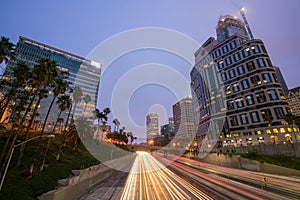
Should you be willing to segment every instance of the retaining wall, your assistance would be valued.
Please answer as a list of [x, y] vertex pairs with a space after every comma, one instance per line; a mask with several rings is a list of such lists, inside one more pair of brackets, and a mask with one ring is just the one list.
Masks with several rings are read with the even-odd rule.
[[96, 165], [82, 170], [71, 170], [74, 176], [64, 179], [58, 180], [58, 188], [43, 194], [37, 199], [44, 200], [71, 200], [78, 199], [89, 191], [95, 186], [102, 181], [109, 177], [113, 174], [115, 170], [122, 170], [129, 171], [135, 158], [135, 154], [130, 155], [126, 156], [114, 160], [108, 161], [103, 164]]
[[275, 165], [267, 163], [262, 163], [258, 161], [247, 159], [242, 157], [238, 155], [231, 155], [233, 156], [225, 155], [209, 154], [204, 158], [197, 158], [198, 160], [212, 164], [221, 166], [239, 169], [243, 169], [247, 170], [260, 172], [274, 174], [286, 176], [299, 176], [300, 178], [300, 171], [288, 168]]

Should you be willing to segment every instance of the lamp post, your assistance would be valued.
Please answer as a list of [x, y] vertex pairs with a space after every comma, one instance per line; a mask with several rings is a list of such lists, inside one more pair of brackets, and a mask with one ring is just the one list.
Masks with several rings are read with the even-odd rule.
[[6, 165], [6, 167], [3, 175], [1, 181], [0, 187], [0, 191], [1, 191], [5, 177], [10, 163], [13, 153], [15, 148], [23, 144], [35, 139], [45, 137], [55, 137], [55, 135], [43, 135], [41, 136], [37, 136], [29, 139], [23, 142], [16, 145], [14, 145], [12, 149], [9, 157], [8, 162]]

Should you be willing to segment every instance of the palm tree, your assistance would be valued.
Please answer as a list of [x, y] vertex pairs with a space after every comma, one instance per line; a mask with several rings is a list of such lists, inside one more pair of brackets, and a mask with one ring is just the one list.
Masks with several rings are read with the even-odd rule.
[[[11, 103], [11, 101], [15, 101], [15, 104], [11, 113], [11, 117], [18, 116], [19, 116], [24, 107], [24, 104], [26, 104], [28, 98], [29, 98], [28, 94], [24, 91], [25, 84], [27, 83], [31, 76], [31, 71], [29, 66], [22, 62], [18, 62], [20, 63], [17, 63], [16, 67], [14, 67], [12, 72], [13, 78], [9, 80], [2, 79], [0, 84], [4, 97], [1, 101], [1, 106], [0, 117], [1, 119], [5, 111]], [[11, 130], [9, 135], [7, 139], [1, 154], [0, 162], [1, 162], [3, 158], [12, 135], [13, 135], [13, 131]], [[16, 123], [17, 119], [15, 119]], [[14, 138], [13, 141], [15, 140]]]
[[114, 131], [118, 131], [120, 124], [120, 123], [118, 119], [114, 119], [113, 122], [115, 126], [114, 127]]
[[[70, 103], [69, 106], [69, 108], [66, 108], [69, 110], [68, 115], [66, 119], [66, 121], [63, 132], [62, 134], [63, 134], [62, 142], [61, 143], [56, 156], [56, 158], [57, 162], [60, 158], [60, 155], [62, 151], [63, 146], [65, 145], [66, 139], [67, 130], [68, 124], [72, 109], [73, 104], [72, 103], [72, 99], [69, 97], [67, 101], [69, 101], [68, 103]], [[71, 128], [72, 124], [71, 122], [69, 130]], [[66, 103], [67, 106], [67, 102]]]
[[[52, 108], [54, 102], [56, 98], [60, 95], [65, 93], [68, 87], [68, 83], [61, 78], [59, 77], [58, 77], [54, 79], [53, 97], [53, 98], [48, 109], [43, 125], [40, 135], [41, 137], [44, 133], [44, 131], [47, 121], [48, 117]], [[44, 168], [44, 167], [48, 150], [49, 146], [50, 146], [51, 138], [49, 138], [48, 142], [44, 155], [42, 164], [40, 168], [41, 172]], [[61, 115], [61, 112], [60, 113]]]
[[86, 110], [88, 103], [92, 102], [90, 101], [92, 100], [90, 95], [85, 95], [83, 98], [83, 100], [85, 104], [84, 103], [84, 108], [83, 112], [82, 117], [84, 117], [84, 114]]
[[14, 51], [15, 45], [8, 40], [10, 39], [2, 36], [0, 42], [0, 64], [4, 61], [6, 63], [10, 60], [15, 60], [15, 55]]
[[[106, 131], [105, 130], [105, 124], [107, 123], [108, 117], [109, 112], [110, 114], [110, 110], [107, 106], [107, 108], [103, 109], [104, 110], [100, 112], [99, 109], [96, 109], [94, 112], [95, 117], [98, 119], [98, 127], [100, 126], [100, 122], [101, 122], [103, 127], [102, 128], [102, 132]], [[98, 131], [97, 129], [97, 133], [98, 135]]]
[[[39, 106], [41, 99], [43, 99], [47, 93], [50, 85], [59, 75], [59, 73], [56, 62], [48, 58], [44, 59], [41, 59], [38, 63], [37, 67], [34, 70], [33, 76], [34, 78], [33, 82], [35, 82], [39, 87], [40, 88], [37, 102], [34, 108], [33, 114], [35, 113]], [[33, 155], [32, 156], [30, 168], [29, 173], [30, 173], [29, 177], [32, 177], [33, 170], [34, 166], [34, 162], [36, 157], [36, 155], [39, 150], [39, 143], [41, 142], [41, 138], [39, 138], [38, 141], [38, 145]], [[33, 117], [29, 120], [29, 124], [26, 131], [26, 135], [28, 135], [29, 130], [33, 121]], [[43, 129], [41, 133], [40, 135], [44, 134], [43, 133]], [[41, 71], [36, 71], [37, 69]]]
[[40, 135], [43, 135], [44, 131], [47, 121], [49, 115], [52, 108], [54, 102], [58, 96], [65, 93], [68, 87], [68, 83], [61, 78], [59, 77], [58, 77], [53, 80], [54, 84], [53, 93], [53, 98], [50, 104], [44, 121], [42, 129]]
[[60, 118], [61, 115], [63, 111], [67, 110], [65, 109], [70, 109], [71, 105], [71, 99], [69, 95], [63, 95], [59, 96], [57, 101], [56, 103], [60, 105], [58, 106], [60, 110], [60, 111], [57, 118], [56, 122], [53, 128], [52, 132], [55, 132], [56, 127], [59, 122], [60, 122], [62, 118]]
[[80, 86], [76, 85], [73, 90], [72, 96], [73, 98], [73, 103], [74, 103], [72, 115], [71, 120], [71, 125], [74, 121], [74, 114], [76, 110], [77, 104], [82, 101], [82, 98], [83, 94], [82, 90]]
[[12, 101], [16, 101], [18, 97], [16, 96], [21, 94], [24, 90], [25, 85], [30, 79], [31, 75], [31, 71], [29, 66], [23, 62], [18, 62], [16, 66], [13, 69], [12, 74], [12, 78], [10, 79], [2, 79], [1, 82], [1, 90], [3, 94], [3, 97], [0, 102], [1, 107], [0, 108], [0, 117], [1, 119], [3, 115], [8, 106], [11, 102]]
[[[24, 141], [28, 139], [29, 131], [34, 120], [35, 114], [36, 113], [38, 108], [39, 108], [40, 102], [44, 97], [47, 97], [48, 90], [47, 89], [54, 78], [58, 77], [58, 71], [56, 62], [48, 58], [44, 59], [38, 60], [38, 64], [33, 68], [33, 74], [32, 87], [34, 87], [35, 91], [32, 98], [31, 102], [28, 107], [27, 112], [29, 111], [30, 107], [34, 100], [37, 95], [38, 97], [37, 101], [33, 107], [33, 111], [26, 130], [25, 132], [25, 136]], [[23, 143], [20, 148], [20, 152], [17, 164], [17, 166], [21, 166], [21, 162], [24, 152], [26, 143]], [[33, 168], [31, 171], [30, 169], [30, 175], [31, 177]], [[35, 153], [34, 153], [32, 158], [35, 158]], [[24, 119], [25, 121], [26, 115], [25, 114], [23, 121]], [[40, 138], [39, 140], [38, 144], [40, 142]]]

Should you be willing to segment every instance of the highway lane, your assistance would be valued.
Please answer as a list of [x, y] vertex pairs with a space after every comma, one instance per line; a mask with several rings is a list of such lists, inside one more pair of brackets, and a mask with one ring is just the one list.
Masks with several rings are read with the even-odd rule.
[[128, 177], [122, 194], [121, 199], [128, 199], [133, 200], [137, 199], [144, 200], [157, 200], [178, 199], [182, 200], [187, 199], [203, 199], [212, 200], [213, 198], [202, 191], [171, 171], [158, 161], [153, 156], [146, 152], [137, 152], [136, 160], [133, 165]]
[[[167, 160], [162, 155], [156, 154], [156, 156], [159, 160], [164, 162], [170, 165], [169, 167], [178, 173], [180, 173], [193, 179], [200, 184], [206, 181], [208, 181], [204, 184], [214, 184], [213, 191], [218, 192], [217, 185], [227, 189], [227, 192], [234, 192], [244, 196], [244, 198], [255, 199], [260, 199], [264, 197], [263, 199], [285, 199], [271, 192], [275, 192], [280, 195], [287, 197], [290, 199], [300, 199], [300, 180], [293, 177], [293, 178], [288, 177], [248, 171], [228, 168], [213, 165], [185, 158], [169, 155]], [[267, 192], [260, 189], [263, 185], [262, 181], [262, 175], [268, 177], [269, 181], [267, 185]], [[253, 197], [252, 193], [257, 194], [257, 197]], [[255, 186], [259, 188], [257, 188], [249, 186]], [[234, 194], [230, 194], [229, 196]]]

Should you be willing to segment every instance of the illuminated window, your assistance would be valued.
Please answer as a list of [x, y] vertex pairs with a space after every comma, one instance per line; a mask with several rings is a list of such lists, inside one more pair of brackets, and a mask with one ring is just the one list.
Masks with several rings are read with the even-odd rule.
[[284, 128], [280, 128], [280, 133], [285, 133], [285, 129]]
[[269, 129], [267, 129], [266, 132], [267, 134], [271, 134], [271, 130]]
[[287, 130], [289, 131], [287, 132], [292, 132], [292, 128], [289, 127]]
[[276, 129], [273, 129], [273, 133], [278, 133], [278, 129], [274, 128]]
[[240, 133], [235, 133], [234, 132], [233, 137], [239, 137], [240, 135]]

